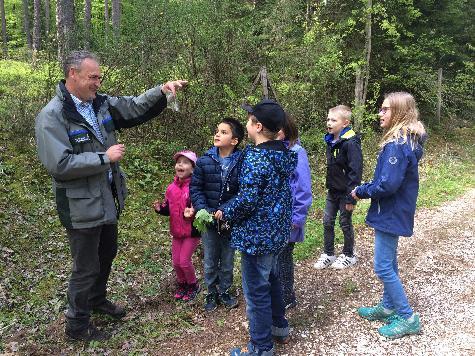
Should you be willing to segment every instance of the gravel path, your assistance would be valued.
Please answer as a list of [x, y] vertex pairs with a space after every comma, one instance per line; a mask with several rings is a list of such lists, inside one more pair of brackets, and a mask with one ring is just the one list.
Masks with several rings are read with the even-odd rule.
[[[357, 316], [356, 310], [359, 306], [376, 304], [383, 289], [372, 270], [373, 247], [373, 231], [367, 227], [358, 231], [357, 244], [359, 260], [357, 266], [343, 271], [326, 270], [318, 271], [312, 268], [314, 260], [304, 261], [296, 266], [296, 287], [299, 305], [287, 314], [293, 328], [292, 340], [288, 345], [276, 347], [276, 355], [475, 355], [475, 224], [471, 207], [475, 205], [475, 188], [459, 198], [435, 209], [422, 209], [417, 211], [414, 237], [400, 239], [399, 256], [400, 273], [411, 304], [421, 317], [422, 331], [420, 335], [408, 336], [398, 340], [388, 341], [378, 335], [377, 329], [382, 323], [363, 320]], [[227, 315], [221, 313], [207, 318], [210, 328], [204, 327], [200, 339], [186, 341], [193, 355], [227, 355], [232, 346], [244, 346], [247, 341], [247, 334], [243, 306]], [[220, 320], [229, 326], [229, 331], [213, 336], [212, 325]], [[176, 354], [177, 349], [169, 348], [170, 354]], [[184, 352], [183, 344], [174, 344]]]
[[[378, 301], [382, 287], [372, 271], [372, 230], [365, 230], [358, 242], [359, 263], [357, 267], [343, 272], [326, 270], [320, 271], [311, 270], [311, 260], [300, 266], [298, 273], [300, 287], [306, 286], [305, 302], [311, 305], [317, 300], [317, 306], [290, 314], [290, 320], [298, 323], [299, 318], [306, 315], [312, 320], [308, 326], [295, 328], [293, 343], [279, 350], [279, 355], [342, 355], [346, 354], [373, 355], [475, 355], [475, 222], [471, 208], [475, 203], [475, 190], [471, 190], [462, 197], [433, 210], [424, 209], [417, 212], [414, 237], [401, 239], [399, 251], [400, 273], [412, 306], [421, 316], [422, 334], [388, 342], [377, 334], [377, 329], [382, 323], [366, 321], [358, 317], [355, 311], [358, 306], [371, 305]], [[314, 297], [312, 284], [317, 290]]]

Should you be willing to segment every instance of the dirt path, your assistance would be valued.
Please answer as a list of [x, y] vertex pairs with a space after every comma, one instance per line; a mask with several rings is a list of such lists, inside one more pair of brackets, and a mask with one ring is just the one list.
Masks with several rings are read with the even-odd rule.
[[[304, 261], [296, 266], [296, 288], [300, 305], [288, 313], [289, 320], [293, 328], [293, 338], [290, 344], [276, 347], [276, 355], [343, 355], [347, 354], [370, 355], [475, 355], [475, 224], [472, 208], [475, 204], [475, 188], [462, 197], [435, 209], [424, 209], [417, 212], [414, 237], [401, 239], [399, 251], [400, 273], [413, 308], [420, 314], [423, 329], [421, 335], [407, 337], [393, 341], [387, 341], [378, 335], [377, 329], [382, 323], [363, 320], [356, 315], [356, 308], [363, 305], [371, 305], [378, 301], [382, 288], [372, 270], [373, 246], [373, 234], [371, 229], [365, 228], [359, 231], [357, 243], [359, 262], [354, 268], [342, 271], [325, 270], [319, 271], [312, 268], [313, 260]], [[218, 311], [212, 315], [198, 314], [193, 317], [195, 323], [201, 325], [202, 330], [196, 334], [162, 343], [158, 349], [164, 354], [186, 354], [185, 350], [194, 355], [227, 355], [232, 347], [246, 345], [247, 333], [243, 306], [230, 312]]]

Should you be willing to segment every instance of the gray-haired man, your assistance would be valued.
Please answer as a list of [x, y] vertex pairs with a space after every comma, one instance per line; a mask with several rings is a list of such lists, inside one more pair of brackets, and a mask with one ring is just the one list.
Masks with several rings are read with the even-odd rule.
[[171, 81], [151, 89], [137, 97], [115, 97], [97, 94], [102, 78], [98, 59], [93, 53], [86, 51], [74, 51], [66, 58], [64, 72], [66, 79], [59, 82], [55, 96], [37, 115], [35, 129], [39, 158], [52, 177], [58, 215], [68, 235], [73, 263], [68, 289], [68, 309], [66, 313], [66, 334], [73, 339], [86, 341], [107, 339], [108, 335], [94, 327], [90, 322], [90, 311], [107, 314], [120, 320], [126, 313], [124, 308], [113, 303], [106, 298], [106, 287], [113, 260], [117, 252], [117, 222], [127, 194], [124, 176], [118, 164], [124, 155], [126, 146], [117, 143], [115, 130], [132, 127], [148, 121], [158, 115], [167, 106], [166, 93], [174, 92], [188, 82], [181, 80]]

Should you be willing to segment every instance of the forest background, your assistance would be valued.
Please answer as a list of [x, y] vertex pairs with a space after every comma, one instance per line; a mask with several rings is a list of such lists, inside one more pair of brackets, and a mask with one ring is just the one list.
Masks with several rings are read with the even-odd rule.
[[[172, 305], [155, 320], [138, 317], [114, 331], [115, 337], [105, 345], [110, 349], [121, 347], [133, 336], [134, 342], [127, 344], [131, 351], [145, 349], [165, 338], [178, 337], [183, 330], [199, 333], [200, 327], [193, 322], [190, 310], [174, 304], [169, 297], [173, 275], [170, 263], [167, 220], [157, 218], [150, 207], [173, 177], [173, 153], [185, 147], [201, 153], [212, 144], [211, 138], [217, 123], [224, 115], [246, 120], [240, 105], [244, 99], [254, 103], [263, 95], [260, 84], [252, 91], [252, 84], [264, 66], [272, 85], [271, 91], [298, 123], [304, 148], [308, 150], [312, 168], [315, 202], [310, 212], [305, 243], [296, 248], [297, 260], [316, 256], [322, 240], [321, 218], [324, 201], [324, 134], [327, 109], [340, 103], [354, 107], [354, 126], [362, 136], [365, 159], [364, 179], [371, 179], [380, 135], [376, 112], [387, 92], [404, 90], [414, 94], [430, 137], [421, 169], [421, 192], [418, 206], [432, 206], [457, 195], [475, 184], [473, 176], [474, 134], [473, 125], [475, 74], [474, 58], [475, 4], [473, 0], [359, 0], [355, 1], [265, 0], [244, 1], [214, 0], [96, 0], [0, 0], [2, 31], [2, 58], [0, 67], [0, 352], [7, 350], [55, 352], [63, 349], [51, 337], [52, 325], [61, 319], [70, 264], [68, 245], [56, 214], [48, 175], [37, 159], [34, 138], [34, 117], [53, 95], [56, 83], [63, 77], [60, 62], [71, 49], [88, 48], [100, 55], [104, 77], [101, 91], [113, 95], [135, 95], [165, 80], [181, 78], [190, 80], [188, 87], [178, 95], [180, 112], [166, 111], [157, 119], [140, 127], [121, 132], [120, 139], [128, 149], [122, 166], [128, 176], [131, 195], [120, 224], [120, 249], [111, 278], [111, 298], [128, 303], [136, 311], [151, 303]], [[354, 215], [357, 226], [363, 224], [367, 203], [363, 203]], [[89, 345], [93, 353], [105, 346]], [[239, 289], [239, 269], [235, 285]]]

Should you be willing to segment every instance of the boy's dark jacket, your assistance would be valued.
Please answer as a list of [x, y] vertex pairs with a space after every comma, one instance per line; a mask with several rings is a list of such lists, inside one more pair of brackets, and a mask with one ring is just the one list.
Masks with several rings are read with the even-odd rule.
[[242, 165], [239, 176], [239, 194], [218, 208], [223, 211], [223, 220], [230, 221], [233, 227], [231, 234], [231, 246], [240, 251], [252, 255], [264, 255], [278, 252], [283, 248], [289, 239], [292, 220], [292, 195], [289, 179], [297, 164], [297, 153], [287, 149], [281, 141], [268, 141], [256, 146], [249, 146], [244, 150]]
[[363, 162], [360, 137], [349, 127], [342, 129], [338, 141], [332, 143], [333, 138], [333, 134], [326, 134], [324, 139], [327, 144], [326, 155], [327, 161], [326, 182], [326, 186], [328, 190], [346, 195], [346, 203], [351, 204], [356, 204], [356, 200], [353, 199], [350, 194], [353, 189], [361, 183], [363, 166]]
[[193, 172], [190, 192], [193, 208], [197, 211], [205, 209], [210, 213], [214, 213], [220, 204], [224, 203], [237, 194], [238, 190], [238, 176], [240, 163], [242, 155], [242, 150], [235, 150], [231, 155], [231, 161], [223, 185], [222, 170], [218, 156], [219, 152], [217, 147], [213, 147], [197, 160], [196, 166]]

